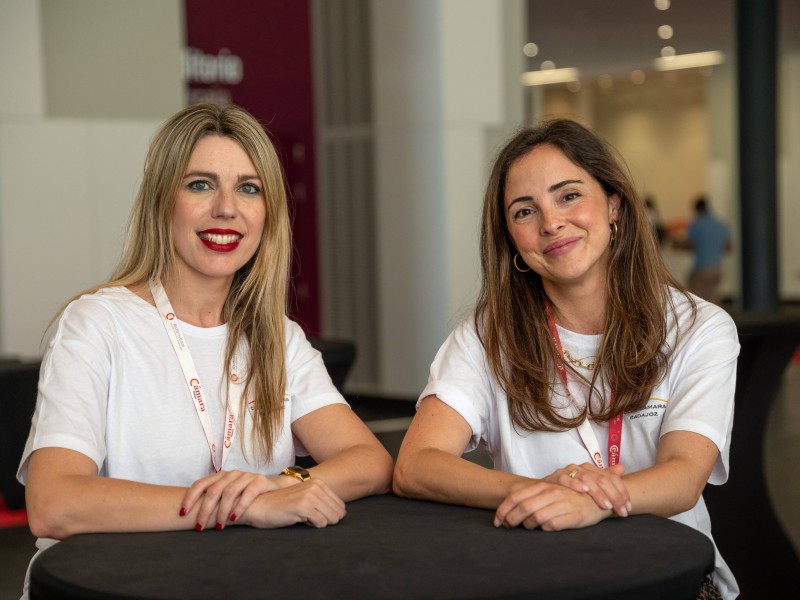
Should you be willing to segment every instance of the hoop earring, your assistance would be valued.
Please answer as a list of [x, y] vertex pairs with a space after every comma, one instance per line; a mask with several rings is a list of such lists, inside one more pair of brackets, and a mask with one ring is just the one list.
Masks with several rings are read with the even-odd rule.
[[530, 267], [523, 269], [518, 266], [517, 259], [520, 256], [518, 252], [514, 257], [513, 260], [514, 267], [520, 272], [523, 273], [529, 272], [531, 269]]
[[611, 222], [610, 227], [610, 237], [609, 246], [612, 247], [619, 234], [619, 228], [616, 220]]

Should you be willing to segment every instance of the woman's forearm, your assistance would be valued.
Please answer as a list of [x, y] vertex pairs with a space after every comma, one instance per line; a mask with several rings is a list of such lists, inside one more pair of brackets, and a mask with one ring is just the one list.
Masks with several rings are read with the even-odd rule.
[[[30, 529], [35, 536], [62, 539], [78, 533], [95, 532], [121, 532], [195, 529], [199, 505], [184, 515], [180, 514], [181, 502], [187, 488], [150, 485], [136, 482], [89, 475], [67, 474], [43, 486], [33, 476], [26, 489], [26, 504]], [[214, 522], [202, 524], [206, 527], [214, 527]]]
[[664, 434], [659, 442], [655, 466], [628, 474], [622, 477], [631, 498], [632, 512], [653, 514], [669, 517], [691, 509], [698, 502], [713, 467], [719, 456], [719, 449], [709, 438], [697, 433], [686, 431], [675, 431]]
[[401, 452], [396, 465], [393, 486], [394, 491], [397, 495], [446, 503], [465, 505], [495, 510], [512, 490], [530, 483], [531, 479], [484, 467], [457, 456], [435, 448], [425, 448], [409, 453]]
[[382, 446], [364, 444], [350, 447], [333, 457], [309, 469], [313, 477], [319, 477], [340, 497], [346, 502], [366, 496], [376, 494], [382, 494], [390, 491], [393, 465], [391, 457]]

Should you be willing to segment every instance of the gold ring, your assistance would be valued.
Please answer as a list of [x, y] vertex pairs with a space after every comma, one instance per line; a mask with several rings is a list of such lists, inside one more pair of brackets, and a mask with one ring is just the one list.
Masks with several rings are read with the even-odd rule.
[[568, 475], [569, 478], [574, 479], [576, 475], [579, 471], [579, 469], [573, 469]]

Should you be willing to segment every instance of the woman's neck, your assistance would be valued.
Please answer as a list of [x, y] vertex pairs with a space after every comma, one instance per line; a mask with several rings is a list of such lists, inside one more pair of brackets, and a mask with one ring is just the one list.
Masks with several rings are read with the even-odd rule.
[[180, 277], [166, 277], [161, 281], [177, 317], [182, 321], [200, 327], [212, 327], [221, 325], [225, 322], [223, 314], [224, 307], [232, 281], [223, 279], [211, 281], [205, 280], [200, 284]]
[[576, 333], [592, 335], [600, 334], [604, 331], [606, 311], [606, 298], [605, 289], [592, 291], [568, 290], [561, 288], [545, 290], [550, 301], [556, 323], [568, 330]]

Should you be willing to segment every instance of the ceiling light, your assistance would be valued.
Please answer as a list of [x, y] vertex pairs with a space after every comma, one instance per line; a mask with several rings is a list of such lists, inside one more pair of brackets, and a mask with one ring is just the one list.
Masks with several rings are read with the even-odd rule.
[[664, 57], [673, 57], [676, 55], [676, 51], [674, 47], [670, 46], [666, 46], [662, 48], [661, 52], [661, 56]]
[[538, 54], [539, 50], [538, 45], [532, 42], [526, 43], [523, 47], [523, 53], [528, 57], [534, 57]]
[[539, 71], [532, 71], [521, 74], [521, 81], [523, 85], [529, 86], [544, 85], [570, 82], [579, 80], [579, 70], [574, 68], [564, 68], [560, 69], [551, 69]]
[[654, 5], [656, 9], [661, 10], [666, 10], [670, 8], [670, 0], [654, 0]]
[[674, 33], [672, 26], [668, 25], [662, 25], [657, 28], [657, 33], [660, 39], [667, 40], [672, 38]]
[[546, 60], [541, 63], [540, 68], [542, 71], [555, 69], [555, 63], [551, 60]]
[[631, 72], [630, 77], [631, 81], [636, 85], [640, 85], [644, 83], [646, 78], [645, 72], [637, 69]]
[[690, 68], [694, 68], [717, 65], [724, 61], [724, 54], [718, 50], [698, 53], [659, 57], [654, 60], [654, 65], [657, 70], [663, 71]]

